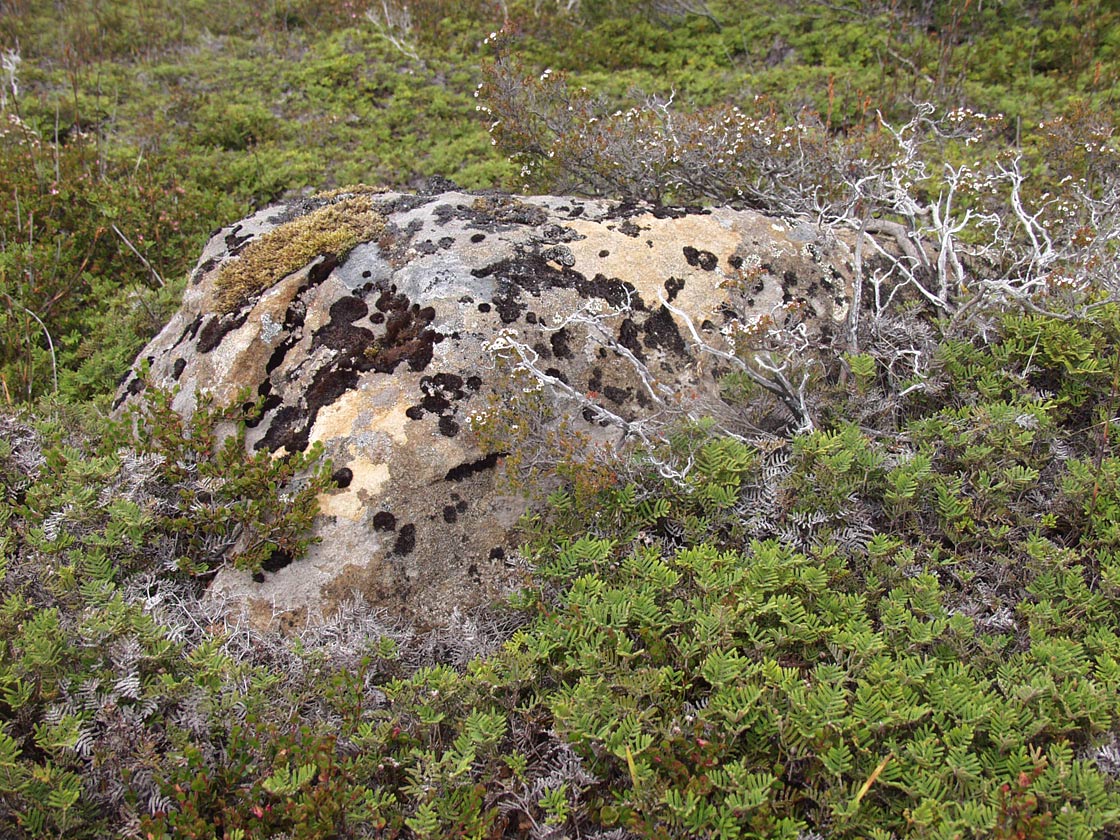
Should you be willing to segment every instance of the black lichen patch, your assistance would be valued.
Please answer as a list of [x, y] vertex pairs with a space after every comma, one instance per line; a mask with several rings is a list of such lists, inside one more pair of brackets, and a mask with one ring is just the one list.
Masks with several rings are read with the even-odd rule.
[[307, 448], [311, 429], [320, 410], [336, 401], [341, 395], [354, 388], [358, 380], [358, 372], [352, 369], [338, 368], [332, 365], [321, 368], [315, 375], [303, 398], [305, 409], [294, 406], [285, 406], [280, 409], [262, 440], [257, 444], [257, 448], [267, 447], [272, 452], [284, 447], [290, 452], [303, 451]]
[[427, 412], [437, 414], [441, 414], [446, 410], [450, 408], [450, 403], [442, 394], [436, 393], [434, 394], [429, 394], [422, 398], [420, 405]]
[[479, 278], [494, 277], [497, 289], [492, 302], [503, 323], [511, 323], [517, 320], [528, 307], [521, 299], [524, 292], [536, 297], [544, 290], [554, 288], [579, 288], [579, 284], [585, 282], [584, 276], [565, 266], [558, 268], [541, 254], [524, 253], [512, 258], [503, 259], [483, 268], [472, 270], [472, 275]]
[[712, 252], [704, 250], [699, 250], [691, 246], [684, 246], [683, 251], [686, 260], [690, 266], [698, 267], [705, 271], [712, 271], [718, 266], [718, 259]]
[[645, 359], [644, 351], [641, 343], [640, 332], [638, 328], [632, 319], [627, 318], [622, 321], [619, 330], [619, 343], [633, 354], [637, 359], [641, 360]]
[[185, 359], [179, 358], [173, 363], [172, 374], [173, 378], [177, 381], [181, 376], [186, 367], [187, 363]]
[[549, 341], [552, 353], [557, 359], [566, 359], [574, 357], [570, 344], [571, 335], [566, 328], [561, 328], [551, 334]]
[[574, 279], [579, 277], [578, 272], [555, 268], [542, 254], [525, 253], [489, 264], [485, 268], [475, 269], [471, 273], [478, 278], [492, 277], [499, 281], [504, 280], [516, 287], [538, 296], [543, 289], [564, 288], [572, 286]]
[[610, 250], [603, 249], [598, 252], [598, 258], [607, 258], [610, 254]]
[[795, 291], [799, 283], [799, 279], [795, 273], [791, 271], [787, 271], [783, 273], [781, 285], [782, 293], [782, 301], [787, 304], [796, 301], [803, 301], [804, 297]]
[[397, 522], [396, 517], [388, 511], [380, 511], [373, 516], [372, 523], [374, 531], [391, 532], [396, 531]]
[[432, 175], [427, 178], [418, 190], [418, 194], [426, 196], [434, 196], [446, 193], [459, 191], [462, 188], [453, 180], [441, 175]]
[[671, 277], [665, 281], [664, 286], [666, 290], [669, 302], [673, 302], [677, 296], [685, 287], [685, 281], [682, 279]]
[[649, 348], [659, 348], [682, 355], [686, 355], [686, 345], [669, 310], [663, 306], [643, 323], [643, 332], [645, 336], [645, 345]]
[[436, 253], [440, 249], [438, 244], [429, 239], [417, 243], [413, 246], [420, 254], [429, 255]]
[[609, 400], [617, 405], [623, 405], [631, 399], [632, 391], [629, 389], [623, 389], [615, 386], [607, 385], [602, 390], [603, 395]]
[[204, 277], [218, 265], [218, 260], [212, 257], [198, 265], [192, 274], [191, 285], [196, 285], [202, 281]]
[[308, 287], [313, 287], [321, 284], [339, 264], [339, 259], [337, 255], [333, 253], [327, 253], [322, 260], [314, 264], [309, 270], [307, 283]]
[[630, 237], [635, 238], [640, 236], [642, 228], [629, 219], [625, 219], [618, 227], [619, 232]]
[[[301, 399], [301, 406], [282, 406], [257, 448], [268, 447], [272, 452], [284, 446], [290, 452], [306, 450], [310, 432], [319, 411], [324, 407], [331, 404], [357, 384], [359, 373], [378, 368], [378, 364], [386, 365], [380, 353], [372, 354], [368, 351], [378, 345], [372, 330], [350, 323], [367, 315], [368, 306], [357, 297], [347, 296], [336, 301], [330, 308], [330, 321], [313, 336], [312, 350], [325, 346], [336, 352], [331, 362], [317, 371]], [[270, 375], [296, 341], [293, 335], [274, 350], [266, 366], [266, 373]], [[295, 300], [287, 315], [296, 320], [302, 319]]]
[[406, 556], [414, 550], [416, 543], [416, 529], [414, 524], [409, 523], [401, 527], [397, 534], [397, 537], [392, 550], [395, 555], [402, 556]]
[[368, 314], [368, 306], [362, 298], [350, 295], [339, 298], [330, 306], [329, 315], [331, 321], [340, 321], [352, 323]]
[[284, 446], [288, 447], [288, 451], [294, 451], [299, 439], [299, 432], [304, 413], [298, 406], [288, 405], [280, 408], [274, 417], [264, 437], [256, 443], [254, 448], [258, 450], [266, 448], [270, 451], [275, 451]]
[[464, 388], [465, 383], [462, 377], [452, 373], [443, 372], [430, 376], [421, 377], [420, 388], [427, 394], [440, 394], [450, 401], [457, 401], [463, 399], [466, 395]]
[[591, 373], [588, 379], [588, 393], [596, 394], [602, 389], [602, 376], [603, 372], [601, 368], [596, 366], [591, 369]]
[[442, 516], [444, 521], [449, 524], [452, 524], [456, 522], [458, 518], [458, 513], [456, 509], [453, 505], [445, 505], [442, 510]]
[[353, 477], [353, 471], [347, 467], [343, 467], [336, 470], [332, 473], [331, 480], [338, 488], [343, 489], [347, 487], [351, 484]]
[[367, 304], [351, 295], [337, 300], [330, 308], [330, 321], [313, 335], [311, 348], [313, 352], [324, 345], [337, 352], [337, 356], [334, 362], [340, 369], [369, 370], [372, 364], [366, 352], [376, 342], [373, 331], [364, 327], [356, 326], [353, 321], [364, 317], [368, 311]]
[[[284, 318], [284, 326], [287, 331], [287, 335], [273, 350], [266, 364], [265, 371], [265, 377], [258, 388], [258, 396], [269, 397], [272, 391], [271, 376], [274, 371], [281, 366], [290, 350], [298, 344], [302, 336], [301, 326], [305, 316], [306, 306], [300, 297], [307, 287], [305, 286], [299, 290], [286, 310]], [[280, 404], [280, 399], [271, 398], [263, 411], [268, 411]]]
[[486, 239], [486, 234], [482, 233], [475, 233], [470, 238], [470, 242], [476, 244], [480, 243]]
[[489, 552], [488, 559], [501, 561], [505, 559], [506, 553], [503, 547], [498, 546], [492, 548]]
[[197, 347], [198, 353], [207, 353], [213, 350], [223, 339], [226, 335], [244, 325], [249, 315], [249, 308], [243, 308], [238, 314], [212, 315], [201, 329], [198, 338]]
[[197, 334], [206, 316], [201, 313], [189, 324], [185, 327], [176, 341], [174, 347], [177, 347], [182, 344], [184, 340], [188, 338], [193, 339]]
[[676, 219], [683, 218], [689, 215], [710, 215], [711, 209], [696, 205], [674, 206], [654, 206], [649, 209], [650, 214], [659, 219]]
[[[271, 393], [266, 395], [258, 410], [253, 412], [254, 406], [251, 402], [246, 410], [247, 416], [244, 422], [247, 428], [255, 428], [262, 422], [269, 412], [277, 408], [282, 404], [282, 400], [280, 396]], [[268, 380], [264, 380], [259, 389], [266, 386], [270, 387]]]
[[499, 292], [493, 301], [502, 323], [507, 324], [515, 322], [527, 307], [525, 304], [519, 302], [517, 294], [512, 286], [506, 285]]
[[112, 407], [114, 409], [118, 408], [130, 396], [134, 396], [139, 394], [145, 390], [146, 386], [143, 380], [132, 372], [128, 372], [125, 376], [130, 378], [127, 386], [123, 392], [114, 400]]
[[464, 389], [466, 385], [462, 377], [451, 373], [444, 372], [433, 375], [421, 377], [420, 386], [423, 396], [419, 404], [406, 408], [406, 416], [414, 420], [420, 420], [428, 413], [439, 415], [438, 426], [440, 433], [447, 437], [454, 437], [460, 432], [460, 425], [454, 420], [455, 408], [453, 404], [467, 397], [467, 393]]
[[534, 227], [544, 224], [548, 218], [548, 212], [540, 207], [523, 202], [509, 196], [494, 195], [478, 197], [468, 209], [476, 224], [521, 225]]
[[251, 234], [239, 235], [243, 227], [241, 224], [236, 224], [224, 238], [228, 253], [232, 256], [239, 254], [244, 247], [253, 237]]
[[445, 338], [430, 326], [436, 317], [434, 307], [421, 307], [417, 304], [412, 304], [405, 295], [397, 293], [394, 286], [382, 292], [375, 304], [376, 309], [385, 316], [385, 333], [369, 345], [365, 355], [368, 360], [368, 369], [383, 373], [391, 373], [403, 362], [407, 362], [411, 370], [418, 372], [424, 370], [432, 360], [434, 344], [441, 342]]
[[468, 377], [465, 384], [468, 389], [474, 392], [478, 392], [481, 388], [482, 382], [481, 378], [477, 375], [473, 375]]
[[466, 208], [462, 205], [453, 205], [446, 203], [437, 206], [431, 211], [440, 226], [444, 226], [453, 219], [458, 218], [469, 218], [466, 214]]
[[737, 254], [728, 257], [728, 264], [734, 269], [738, 270], [742, 268], [744, 261], [743, 257]]
[[640, 295], [632, 284], [617, 278], [608, 278], [602, 274], [596, 274], [590, 281], [582, 279], [573, 286], [582, 297], [596, 297], [607, 301], [612, 307], [621, 309], [627, 307], [637, 311], [646, 311], [646, 306]]
[[450, 469], [445, 476], [445, 480], [455, 482], [461, 482], [474, 475], [495, 468], [499, 459], [505, 453], [491, 453], [477, 460], [460, 464]]
[[569, 268], [575, 265], [575, 257], [570, 249], [566, 245], [558, 244], [544, 250], [541, 257], [549, 261], [554, 262], [564, 267]]
[[556, 367], [550, 367], [545, 369], [545, 374], [556, 379], [565, 384], [570, 384], [566, 375]]
[[298, 337], [294, 334], [290, 334], [286, 339], [279, 344], [274, 349], [266, 365], [266, 376], [270, 375], [275, 370], [282, 364], [287, 354], [298, 342]]
[[586, 238], [571, 228], [557, 224], [552, 224], [544, 227], [541, 236], [541, 241], [549, 243], [558, 243], [575, 241]]

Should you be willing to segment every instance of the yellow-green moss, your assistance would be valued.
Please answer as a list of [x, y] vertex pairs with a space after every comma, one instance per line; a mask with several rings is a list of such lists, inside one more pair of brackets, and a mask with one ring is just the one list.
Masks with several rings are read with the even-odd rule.
[[384, 231], [385, 218], [373, 208], [371, 196], [367, 193], [353, 196], [320, 208], [274, 229], [247, 245], [239, 257], [223, 265], [215, 279], [216, 308], [223, 312], [233, 311], [254, 295], [266, 289], [284, 277], [306, 265], [319, 255], [334, 254], [340, 259], [358, 244], [374, 239]]
[[378, 185], [370, 185], [363, 183], [357, 183], [315, 193], [311, 198], [319, 200], [332, 200], [341, 197], [348, 197], [362, 195], [380, 195], [389, 191], [389, 187]]

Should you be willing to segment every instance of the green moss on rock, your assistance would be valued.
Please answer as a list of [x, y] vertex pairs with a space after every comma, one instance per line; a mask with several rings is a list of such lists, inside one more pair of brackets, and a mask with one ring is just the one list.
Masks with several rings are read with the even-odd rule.
[[375, 210], [370, 194], [358, 194], [322, 207], [284, 224], [263, 235], [248, 245], [237, 258], [223, 265], [215, 281], [216, 307], [221, 312], [232, 312], [251, 298], [323, 254], [332, 254], [341, 259], [357, 245], [378, 237], [384, 230], [385, 218]]

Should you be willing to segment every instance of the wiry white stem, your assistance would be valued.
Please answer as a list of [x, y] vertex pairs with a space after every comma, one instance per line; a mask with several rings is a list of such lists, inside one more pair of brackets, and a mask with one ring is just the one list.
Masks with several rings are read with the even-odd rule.
[[[701, 353], [725, 360], [742, 372], [755, 383], [778, 398], [795, 418], [795, 433], [811, 432], [815, 427], [807, 406], [805, 390], [808, 380], [808, 373], [804, 374], [800, 385], [795, 389], [785, 374], [788, 364], [775, 365], [772, 360], [766, 361], [760, 352], [753, 356], [754, 367], [736, 355], [712, 346], [702, 339], [693, 321], [685, 312], [669, 303], [663, 295], [659, 295], [660, 302], [685, 325], [697, 350]], [[765, 374], [759, 372], [755, 366], [765, 370]]]

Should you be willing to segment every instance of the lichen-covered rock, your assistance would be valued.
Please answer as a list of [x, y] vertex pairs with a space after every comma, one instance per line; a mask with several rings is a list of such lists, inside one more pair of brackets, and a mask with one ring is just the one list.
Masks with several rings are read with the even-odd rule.
[[[731, 209], [653, 209], [598, 200], [447, 193], [425, 197], [365, 190], [269, 208], [213, 236], [191, 278], [181, 309], [141, 354], [156, 384], [181, 387], [173, 406], [187, 416], [204, 388], [226, 403], [246, 389], [264, 400], [264, 418], [249, 432], [248, 445], [279, 453], [297, 451], [321, 441], [333, 462], [337, 487], [323, 495], [316, 530], [321, 540], [305, 558], [257, 576], [225, 569], [213, 582], [214, 591], [243, 600], [264, 620], [280, 614], [298, 621], [356, 593], [415, 625], [441, 625], [454, 609], [467, 609], [497, 597], [511, 582], [506, 562], [512, 530], [525, 505], [495, 481], [496, 454], [482, 450], [466, 419], [500, 387], [488, 347], [502, 330], [514, 330], [544, 370], [581, 392], [594, 392], [618, 415], [635, 419], [653, 410], [632, 365], [568, 318], [595, 300], [615, 317], [605, 320], [617, 341], [664, 383], [695, 393], [715, 393], [711, 370], [692, 357], [690, 334], [672, 308], [686, 314], [705, 339], [717, 344], [725, 324], [801, 300], [818, 330], [828, 331], [845, 317], [850, 261], [844, 245], [819, 235], [816, 229]], [[117, 404], [142, 398], [144, 384], [134, 375], [122, 385]], [[572, 406], [573, 422], [594, 428]]]

